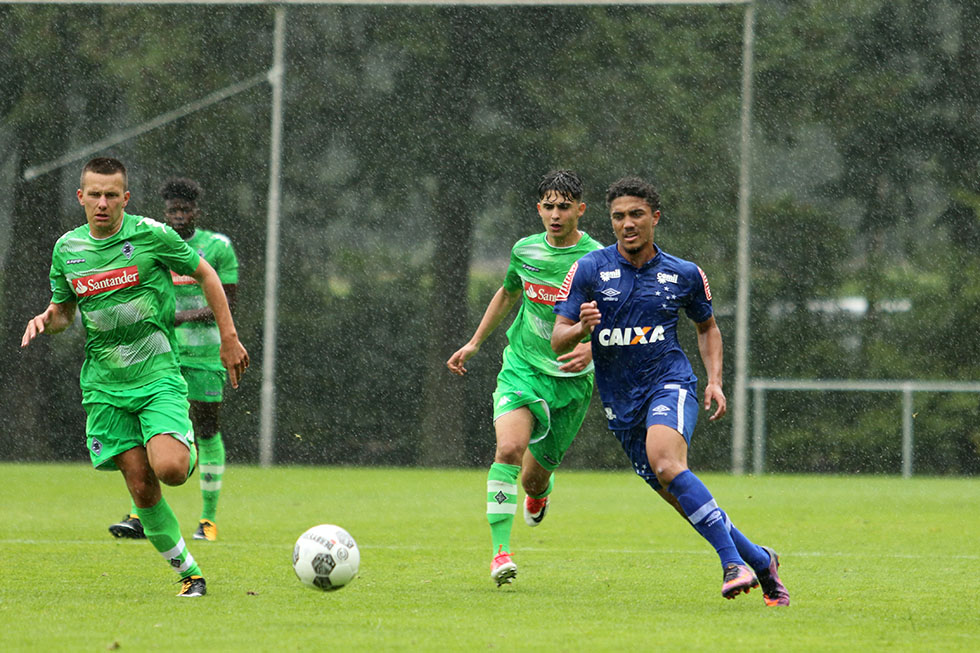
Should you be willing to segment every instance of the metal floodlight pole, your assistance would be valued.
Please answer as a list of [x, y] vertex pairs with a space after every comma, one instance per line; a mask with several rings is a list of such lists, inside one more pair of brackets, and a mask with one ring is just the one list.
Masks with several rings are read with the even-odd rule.
[[746, 7], [744, 19], [740, 155], [737, 251], [737, 271], [735, 345], [735, 381], [732, 435], [732, 473], [739, 475], [745, 472], [745, 454], [747, 441], [749, 318], [750, 272], [750, 204], [752, 73], [754, 33], [754, 3], [749, 2]]
[[284, 58], [285, 7], [279, 5], [275, 11], [273, 62], [269, 75], [269, 81], [272, 87], [272, 94], [267, 223], [262, 377], [260, 403], [260, 466], [267, 467], [273, 462], [276, 403], [275, 381], [278, 289], [279, 232], [281, 200], [281, 166], [283, 107]]

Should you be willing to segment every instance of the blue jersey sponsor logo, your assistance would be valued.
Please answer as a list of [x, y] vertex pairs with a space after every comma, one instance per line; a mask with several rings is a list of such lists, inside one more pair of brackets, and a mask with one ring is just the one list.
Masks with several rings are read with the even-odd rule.
[[609, 328], [600, 330], [597, 336], [599, 344], [603, 346], [627, 346], [653, 343], [665, 340], [663, 327], [659, 325], [654, 327], [646, 326], [641, 327]]

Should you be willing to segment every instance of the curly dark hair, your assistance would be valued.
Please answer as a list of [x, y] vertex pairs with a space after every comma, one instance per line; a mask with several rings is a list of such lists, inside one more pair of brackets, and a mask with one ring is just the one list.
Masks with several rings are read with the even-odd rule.
[[160, 195], [164, 200], [179, 199], [196, 203], [202, 192], [201, 186], [194, 180], [187, 178], [176, 178], [171, 178], [164, 182], [160, 189]]
[[611, 204], [613, 200], [624, 196], [637, 197], [646, 201], [653, 212], [660, 210], [660, 197], [653, 185], [636, 176], [628, 176], [615, 181], [609, 188], [606, 194], [606, 202], [607, 206]]

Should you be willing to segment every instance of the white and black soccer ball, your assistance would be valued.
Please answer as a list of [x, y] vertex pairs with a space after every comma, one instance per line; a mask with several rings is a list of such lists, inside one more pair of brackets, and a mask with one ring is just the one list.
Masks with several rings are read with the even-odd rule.
[[359, 549], [355, 541], [345, 529], [331, 524], [321, 524], [308, 529], [297, 539], [293, 552], [293, 568], [300, 581], [309, 586], [327, 591], [337, 590], [351, 582], [358, 573], [360, 558]]

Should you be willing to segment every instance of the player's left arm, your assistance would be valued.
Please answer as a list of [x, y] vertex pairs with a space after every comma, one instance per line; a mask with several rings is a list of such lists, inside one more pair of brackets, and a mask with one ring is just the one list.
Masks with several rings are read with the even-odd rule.
[[697, 331], [699, 352], [707, 374], [707, 383], [705, 388], [703, 402], [705, 410], [710, 410], [712, 402], [717, 402], [717, 408], [708, 420], [714, 421], [725, 415], [727, 408], [726, 400], [722, 387], [723, 359], [723, 346], [721, 333], [713, 315], [703, 321], [695, 323]]
[[593, 358], [592, 353], [591, 341], [579, 342], [572, 351], [558, 356], [557, 360], [563, 363], [559, 368], [562, 372], [579, 372], [585, 369], [591, 363]]
[[248, 354], [238, 337], [227, 299], [220, 280], [214, 268], [201, 256], [197, 267], [192, 275], [201, 287], [208, 305], [212, 312], [220, 333], [221, 340], [220, 349], [220, 356], [222, 364], [229, 372], [229, 379], [233, 387], [238, 388], [238, 381], [249, 364]]

